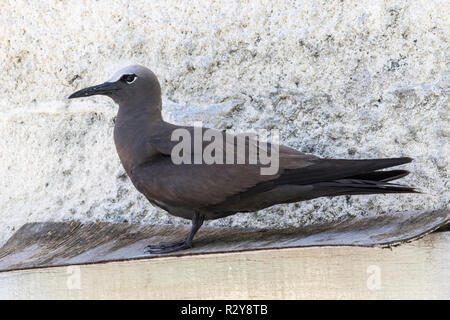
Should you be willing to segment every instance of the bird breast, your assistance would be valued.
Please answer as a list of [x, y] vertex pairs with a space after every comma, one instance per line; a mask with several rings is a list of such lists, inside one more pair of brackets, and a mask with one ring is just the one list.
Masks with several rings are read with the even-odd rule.
[[114, 129], [114, 141], [118, 155], [123, 166], [128, 175], [130, 175], [132, 169], [141, 164], [148, 161], [156, 152], [150, 144], [148, 134], [142, 130], [129, 130], [125, 127], [116, 125]]

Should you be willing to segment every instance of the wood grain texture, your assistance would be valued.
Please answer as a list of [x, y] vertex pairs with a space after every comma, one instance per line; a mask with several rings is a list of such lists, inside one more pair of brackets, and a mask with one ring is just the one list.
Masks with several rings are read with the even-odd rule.
[[83, 265], [0, 272], [0, 298], [6, 299], [208, 299], [413, 299], [450, 298], [450, 232], [437, 232], [414, 242], [391, 248], [345, 247], [316, 247], [250, 251], [243, 252], [134, 260]]
[[[57, 223], [48, 222], [27, 224], [17, 231], [0, 250], [0, 270], [11, 270], [123, 260], [149, 258], [154, 258], [158, 255], [144, 255], [144, 247], [151, 243], [183, 239], [188, 231], [189, 226], [159, 226], [99, 223], [82, 224], [77, 222]], [[416, 239], [446, 224], [450, 219], [450, 210], [440, 210], [431, 212], [407, 212], [364, 217], [341, 221], [330, 224], [316, 225], [294, 229], [274, 230], [254, 230], [231, 228], [202, 228], [194, 241], [194, 247], [188, 250], [173, 253], [165, 256], [176, 256], [198, 254], [295, 247], [322, 246], [367, 246], [394, 245]]]

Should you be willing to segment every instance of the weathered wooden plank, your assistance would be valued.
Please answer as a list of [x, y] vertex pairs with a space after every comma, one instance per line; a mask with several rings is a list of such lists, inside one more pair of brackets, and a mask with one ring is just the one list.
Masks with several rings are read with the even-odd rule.
[[449, 299], [450, 292], [450, 232], [437, 232], [416, 241], [392, 248], [344, 247], [317, 247], [248, 251], [244, 252], [157, 258], [83, 265], [0, 272], [0, 298], [5, 299], [151, 299], [369, 299], [427, 299], [434, 298]]
[[[99, 223], [82, 224], [77, 222], [59, 223], [35, 223], [23, 225], [0, 250], [0, 270], [8, 270], [67, 265], [156, 257], [144, 254], [144, 248], [147, 244], [184, 238], [189, 226], [150, 226], [123, 224]], [[173, 253], [168, 255], [183, 255], [294, 247], [319, 246], [335, 246], [339, 245], [360, 246], [393, 245], [418, 238], [446, 224], [450, 219], [450, 209], [430, 212], [407, 212], [357, 218], [338, 222], [331, 224], [318, 225], [286, 230], [254, 230], [231, 228], [202, 228], [195, 240], [195, 247], [188, 250]]]

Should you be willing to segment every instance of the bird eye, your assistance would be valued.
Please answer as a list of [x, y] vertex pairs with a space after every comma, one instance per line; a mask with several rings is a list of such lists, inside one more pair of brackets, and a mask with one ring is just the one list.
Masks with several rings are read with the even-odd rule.
[[130, 74], [128, 75], [121, 76], [123, 77], [120, 79], [128, 84], [132, 84], [137, 78], [138, 77], [134, 74]]

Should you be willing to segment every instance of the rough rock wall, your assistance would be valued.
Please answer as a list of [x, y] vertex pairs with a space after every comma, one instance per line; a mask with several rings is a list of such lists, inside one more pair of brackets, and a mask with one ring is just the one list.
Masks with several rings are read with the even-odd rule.
[[130, 63], [139, 63], [149, 67], [158, 75], [163, 89], [164, 114], [172, 122], [188, 124], [201, 119], [207, 126], [237, 130], [280, 128], [282, 143], [323, 157], [356, 158], [411, 156], [416, 160], [405, 167], [414, 172], [403, 181], [421, 188], [425, 194], [340, 197], [279, 206], [253, 214], [242, 214], [213, 222], [217, 225], [233, 225], [267, 227], [284, 227], [334, 219], [346, 215], [372, 214], [399, 210], [440, 208], [449, 206], [450, 117], [449, 96], [449, 2], [434, 0], [410, 1], [199, 1], [49, 1], [43, 2], [18, 0], [0, 3], [0, 240], [0, 244], [25, 222], [68, 219], [122, 221], [153, 223], [185, 223], [151, 206], [132, 186], [121, 167], [113, 145], [112, 132], [116, 108], [108, 98], [96, 97], [72, 102], [65, 99], [74, 90], [104, 81], [117, 69]]

